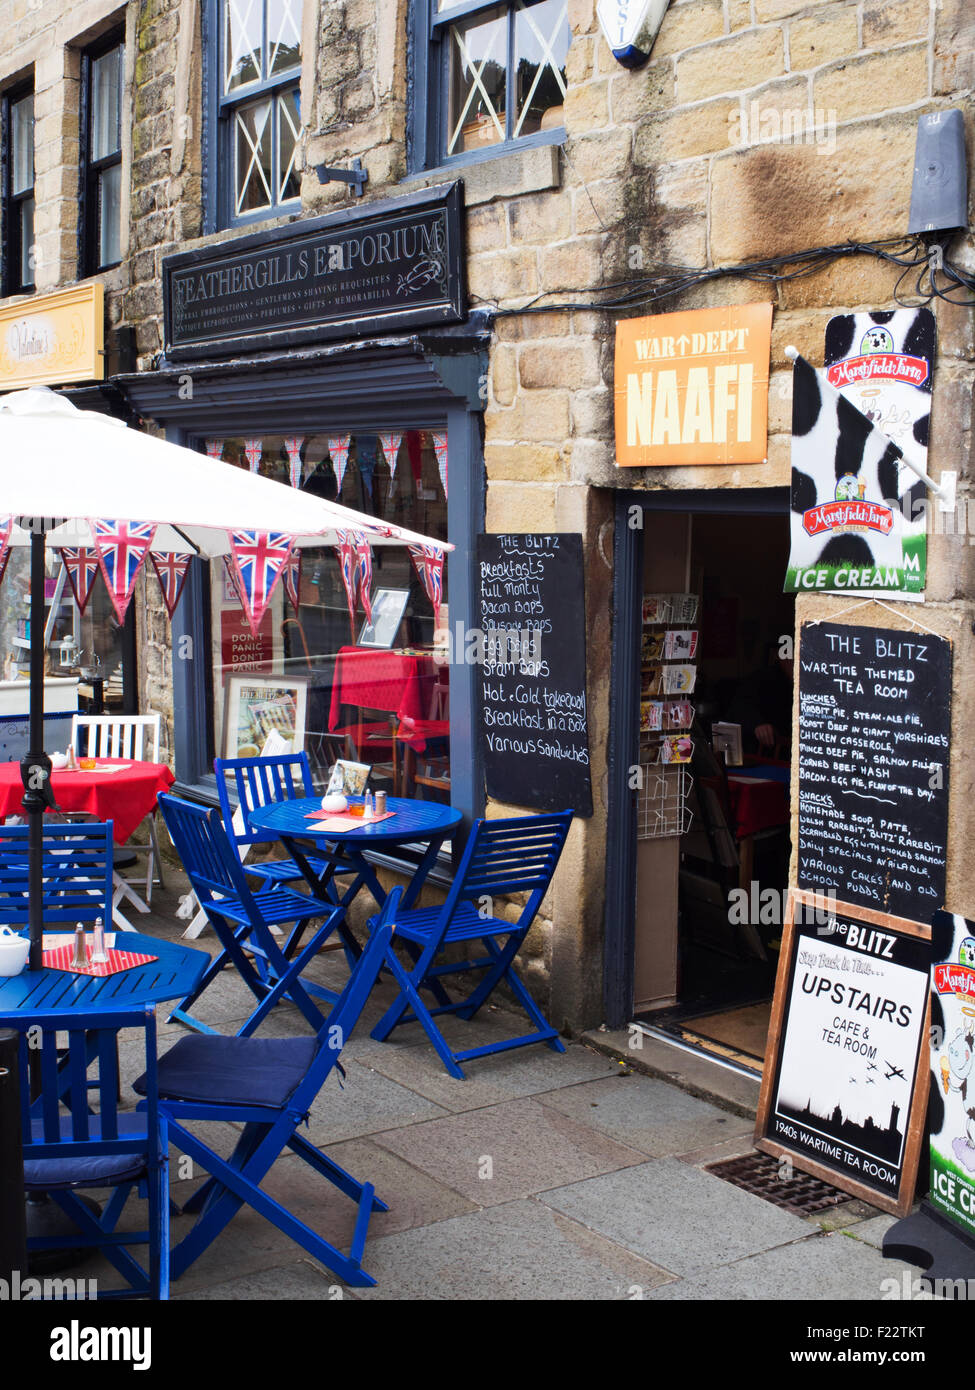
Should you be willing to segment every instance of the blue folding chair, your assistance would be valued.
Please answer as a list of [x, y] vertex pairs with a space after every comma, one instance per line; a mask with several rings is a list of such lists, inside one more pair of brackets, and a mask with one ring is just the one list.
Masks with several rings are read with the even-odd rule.
[[[28, 1012], [5, 1021], [20, 1032], [19, 1072], [24, 1150], [24, 1176], [27, 1193], [46, 1193], [77, 1226], [77, 1234], [28, 1238], [29, 1253], [64, 1248], [98, 1247], [129, 1284], [126, 1289], [98, 1290], [98, 1297], [169, 1297], [169, 1235], [168, 1146], [165, 1117], [159, 1113], [156, 1080], [156, 1036], [154, 1010], [150, 1007], [137, 1010], [106, 1009], [88, 1012]], [[122, 1028], [142, 1030], [145, 1046], [144, 1101], [136, 1113], [119, 1110], [118, 1034]], [[121, 1232], [117, 1225], [133, 1188], [148, 1201], [148, 1228]], [[77, 1196], [77, 1189], [116, 1189], [99, 1216]], [[31, 1104], [31, 1054], [40, 1077], [39, 1097]], [[148, 1244], [148, 1266], [141, 1265], [126, 1247]], [[67, 1032], [67, 1048], [58, 1046], [58, 1034]], [[93, 1088], [97, 1095], [97, 1113], [91, 1110]]]
[[[213, 959], [196, 989], [173, 1009], [171, 1016], [204, 1033], [216, 1032], [188, 1012], [230, 960], [259, 1003], [237, 1034], [248, 1037], [281, 998], [289, 998], [317, 1032], [325, 1018], [310, 998], [312, 994], [331, 1003], [338, 997], [334, 993], [300, 978], [303, 971], [344, 916], [344, 910], [333, 902], [281, 886], [250, 891], [238, 854], [230, 842], [217, 809], [207, 809], [164, 793], [157, 800], [171, 837], [199, 901], [223, 948]], [[275, 939], [270, 927], [294, 924], [282, 945]], [[323, 919], [303, 948], [300, 941], [310, 921]], [[246, 951], [261, 964], [258, 970]]]
[[[475, 822], [455, 878], [443, 906], [405, 911], [397, 920], [397, 938], [419, 950], [412, 968], [407, 972], [390, 949], [386, 962], [400, 988], [400, 995], [373, 1030], [371, 1037], [384, 1041], [398, 1024], [419, 1020], [450, 1075], [464, 1079], [460, 1062], [542, 1041], [559, 1053], [565, 1050], [555, 1029], [549, 1024], [514, 971], [513, 961], [527, 934], [550, 883], [563, 848], [573, 813], [569, 812]], [[534, 1032], [457, 1052], [452, 1051], [433, 1019], [448, 1012], [470, 1020], [503, 980], [536, 1026]], [[470, 995], [460, 1001], [428, 1008], [419, 996], [421, 987], [437, 993], [443, 976], [482, 970], [487, 972]], [[485, 904], [520, 892], [529, 895], [516, 923], [488, 914]], [[449, 946], [465, 946], [480, 940], [486, 955], [436, 966], [433, 961]]]
[[[78, 922], [92, 922], [100, 917], [108, 929], [111, 915], [113, 854], [112, 823], [53, 823], [45, 820], [42, 825], [43, 863], [43, 917], [45, 928], [69, 926], [73, 930]], [[4, 826], [0, 827], [0, 925], [26, 926], [28, 922], [28, 847], [29, 827], [25, 825]]]
[[[297, 1132], [333, 1068], [343, 1074], [338, 1058], [361, 1015], [392, 939], [401, 890], [396, 888], [388, 897], [373, 932], [332, 1012], [315, 1038], [258, 1039], [251, 1037], [192, 1036], [181, 1039], [159, 1062], [160, 1107], [174, 1144], [212, 1175], [185, 1204], [183, 1211], [199, 1213], [196, 1223], [171, 1253], [174, 1279], [207, 1249], [243, 1205], [249, 1205], [350, 1285], [363, 1288], [377, 1282], [361, 1268], [371, 1213], [388, 1209], [369, 1182], [359, 1182]], [[349, 1254], [344, 1254], [260, 1188], [274, 1162], [288, 1148], [357, 1204], [358, 1212]], [[230, 1159], [224, 1159], [184, 1126], [186, 1121], [220, 1121], [244, 1127]]]
[[[275, 842], [274, 833], [249, 826], [248, 812], [258, 807], [283, 801], [316, 796], [308, 755], [301, 753], [237, 759], [214, 759], [214, 765], [225, 828], [240, 852], [256, 844]], [[244, 874], [259, 878], [265, 889], [284, 884], [310, 883], [309, 875], [318, 881], [313, 891], [319, 896], [328, 896], [341, 901], [331, 882], [336, 877], [355, 875], [355, 880], [341, 900], [346, 906], [360, 889], [363, 878], [354, 865], [345, 860], [339, 850], [328, 859], [312, 854], [303, 855], [301, 865], [291, 856], [254, 863], [243, 861]], [[337, 926], [350, 966], [358, 956], [359, 947], [342, 919]], [[237, 809], [231, 804], [230, 783], [236, 793]]]

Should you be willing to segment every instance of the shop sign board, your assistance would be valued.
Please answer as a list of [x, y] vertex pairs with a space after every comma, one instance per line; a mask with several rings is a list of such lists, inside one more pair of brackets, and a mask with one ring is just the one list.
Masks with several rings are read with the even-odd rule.
[[927, 632], [863, 627], [828, 621], [812, 621], [801, 624], [797, 667], [799, 690], [798, 733], [799, 749], [797, 887], [831, 894], [856, 906], [926, 923], [944, 901], [948, 814], [952, 657], [951, 642]]
[[783, 937], [756, 1126], [756, 1146], [764, 1152], [787, 1157], [799, 1168], [886, 1211], [905, 1216], [912, 1204], [923, 1133], [928, 1088], [927, 1043], [930, 930], [924, 926], [839, 902], [830, 903], [814, 894], [792, 893]]
[[934, 319], [928, 309], [906, 309], [893, 312], [837, 315], [827, 325], [824, 374], [799, 358], [794, 370], [791, 508], [791, 550], [785, 592], [830, 591], [864, 595], [893, 590], [902, 598], [920, 600], [926, 579], [926, 489], [905, 460], [926, 471], [934, 346]]
[[509, 805], [547, 811], [571, 809], [583, 817], [592, 814], [586, 674], [584, 571], [581, 534], [478, 535], [476, 609], [485, 647], [478, 669], [479, 729], [488, 794]]
[[960, 1228], [969, 1239], [975, 1237], [975, 924], [960, 915], [943, 911], [936, 913], [932, 923], [933, 952], [936, 963], [932, 966], [930, 1142], [930, 1200], [938, 1212]]
[[419, 326], [460, 321], [466, 312], [462, 251], [462, 186], [457, 182], [397, 198], [166, 257], [162, 266], [166, 355], [174, 360], [247, 351], [404, 330]]
[[617, 324], [615, 358], [615, 422], [617, 466], [628, 467], [700, 464], [739, 464], [765, 461], [767, 452], [768, 385], [772, 305], [762, 303], [665, 314], [621, 321]]
[[93, 282], [0, 307], [0, 392], [41, 385], [56, 386], [82, 381], [101, 381], [105, 376], [104, 333], [104, 286], [99, 282]]

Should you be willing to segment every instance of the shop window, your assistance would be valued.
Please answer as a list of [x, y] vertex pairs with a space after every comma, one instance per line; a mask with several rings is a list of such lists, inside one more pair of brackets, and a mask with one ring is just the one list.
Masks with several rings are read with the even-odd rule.
[[205, 52], [209, 56], [208, 89], [214, 94], [209, 112], [207, 188], [208, 211], [215, 225], [228, 226], [292, 210], [300, 198], [300, 177], [296, 168], [301, 126], [299, 85], [301, 60], [302, 0], [210, 0]]
[[417, 117], [413, 132], [413, 162], [418, 168], [495, 153], [499, 147], [549, 143], [564, 139], [563, 106], [566, 93], [566, 60], [571, 35], [567, 15], [567, 0], [505, 0], [501, 4], [466, 0], [414, 0], [414, 46], [413, 79], [418, 92]]
[[80, 259], [83, 274], [89, 275], [117, 264], [121, 260], [122, 173], [121, 130], [124, 54], [123, 34], [116, 32], [82, 55], [82, 98], [81, 181], [83, 214], [79, 223], [81, 240]]
[[[299, 573], [278, 582], [255, 637], [247, 621], [226, 566], [211, 563], [210, 598], [213, 686], [213, 747], [221, 756], [257, 756], [273, 731], [308, 752], [316, 784], [323, 788], [338, 757], [372, 765], [372, 785], [396, 794], [450, 802], [449, 665], [436, 660], [434, 607], [424, 578], [404, 545], [372, 545], [371, 623], [359, 598], [352, 614], [339, 557], [334, 546], [301, 548]], [[300, 473], [304, 489], [355, 510], [438, 539], [447, 539], [447, 507], [435, 445], [445, 448], [445, 435], [415, 429], [400, 436], [356, 435], [263, 436], [206, 441], [206, 448], [225, 461], [286, 484]], [[441, 629], [447, 626], [447, 564], [442, 571]]]
[[2, 192], [3, 260], [2, 294], [11, 295], [32, 291], [35, 285], [34, 215], [35, 209], [34, 184], [34, 91], [20, 87], [4, 95], [0, 112], [5, 160]]
[[[79, 707], [97, 712], [126, 709], [124, 685], [125, 645], [124, 627], [119, 622], [101, 575], [95, 577], [83, 614], [79, 611], [57, 549], [49, 548], [46, 553], [44, 659], [45, 677], [78, 680]], [[2, 678], [6, 682], [15, 682], [26, 693], [29, 670], [30, 626], [30, 549], [26, 546], [12, 546], [0, 590], [0, 650], [3, 656]], [[16, 713], [20, 707], [9, 689], [4, 713]]]

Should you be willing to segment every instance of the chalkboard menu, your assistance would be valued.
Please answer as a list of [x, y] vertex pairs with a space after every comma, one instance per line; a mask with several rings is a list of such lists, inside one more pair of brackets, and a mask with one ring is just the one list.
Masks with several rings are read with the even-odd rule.
[[791, 897], [777, 981], [756, 1128], [756, 1146], [775, 1155], [791, 1154], [801, 1168], [889, 1211], [904, 1214], [911, 1206], [923, 1132], [927, 1068], [926, 1028], [931, 932], [910, 922], [891, 923], [884, 915], [866, 910], [830, 910], [821, 899], [799, 894]]
[[927, 922], [944, 900], [947, 829], [951, 680], [951, 647], [949, 641], [925, 633], [811, 622], [802, 625], [799, 648], [799, 802], [798, 887], [824, 892], [849, 903], [909, 920]]
[[488, 794], [510, 805], [548, 811], [572, 809], [582, 817], [592, 814], [586, 687], [585, 614], [582, 539], [578, 534], [496, 534], [477, 537], [478, 590], [476, 607], [483, 643], [483, 661], [479, 662], [480, 728]]

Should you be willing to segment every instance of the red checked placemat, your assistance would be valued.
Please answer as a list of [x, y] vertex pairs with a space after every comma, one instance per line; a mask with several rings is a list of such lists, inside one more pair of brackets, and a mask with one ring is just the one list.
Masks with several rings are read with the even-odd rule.
[[102, 977], [111, 975], [159, 959], [155, 956], [120, 950], [113, 947], [105, 949], [109, 960], [103, 963], [92, 963], [90, 959], [86, 967], [77, 967], [72, 964], [74, 953], [74, 942], [43, 952], [43, 964], [45, 968], [54, 969], [91, 976]]

